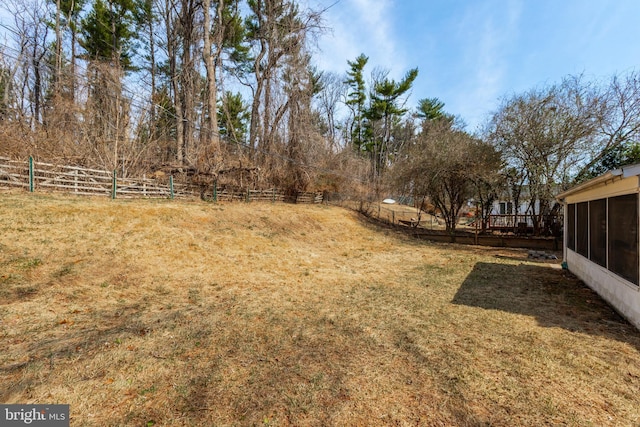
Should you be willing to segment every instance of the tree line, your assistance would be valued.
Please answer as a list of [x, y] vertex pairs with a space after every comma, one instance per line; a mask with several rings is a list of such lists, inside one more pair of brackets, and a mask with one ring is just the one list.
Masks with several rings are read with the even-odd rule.
[[[570, 76], [557, 83], [542, 86], [503, 98], [499, 106], [488, 118], [483, 128], [472, 136], [446, 115], [423, 121], [421, 131], [394, 165], [391, 177], [395, 186], [420, 195], [427, 195], [445, 218], [448, 230], [454, 230], [457, 216], [466, 205], [477, 210], [485, 230], [494, 201], [499, 199], [510, 202], [514, 210], [508, 213], [531, 215], [535, 233], [545, 233], [544, 217], [559, 213], [560, 207], [554, 200], [554, 195], [579, 183], [626, 164], [640, 163], [640, 75], [635, 71], [601, 82], [589, 81], [582, 76]], [[527, 202], [524, 211], [519, 211], [521, 202]], [[438, 113], [442, 103], [436, 105]]]
[[320, 73], [311, 66], [310, 38], [321, 31], [320, 12], [301, 8], [297, 2], [286, 0], [10, 0], [3, 6], [14, 19], [5, 29], [11, 40], [0, 50], [0, 119], [3, 123], [3, 152], [21, 154], [28, 151], [42, 157], [58, 158], [120, 170], [125, 174], [166, 165], [213, 176], [225, 168], [259, 165], [265, 172], [262, 179], [296, 187], [306, 187], [304, 168], [314, 150], [325, 156], [332, 154], [325, 146], [317, 125], [312, 100], [318, 94]]
[[493, 201], [506, 196], [517, 206], [526, 198], [537, 227], [554, 208], [553, 197], [559, 190], [624, 163], [639, 161], [640, 88], [635, 71], [595, 83], [579, 76], [505, 97], [480, 130], [468, 132], [462, 119], [445, 110], [445, 104], [436, 97], [419, 98], [415, 109], [406, 104], [420, 70], [413, 68], [396, 81], [385, 68], [371, 65], [365, 53], [346, 62], [344, 75], [325, 71], [313, 66], [315, 40], [326, 30], [322, 10], [309, 9], [295, 0], [6, 0], [1, 7], [12, 18], [2, 29], [6, 35], [0, 51], [0, 155], [23, 157], [31, 154], [42, 159], [117, 170], [124, 176], [159, 170], [186, 171], [212, 180], [231, 171], [252, 171], [255, 186], [279, 186], [294, 191], [315, 189], [377, 195], [399, 193], [428, 199], [445, 218], [448, 229], [455, 229], [456, 219], [471, 199], [486, 223]]

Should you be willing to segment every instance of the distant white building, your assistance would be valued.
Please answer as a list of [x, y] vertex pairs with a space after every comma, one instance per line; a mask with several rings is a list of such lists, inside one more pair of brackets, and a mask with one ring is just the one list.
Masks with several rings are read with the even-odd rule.
[[[511, 215], [516, 214], [516, 210], [514, 208], [514, 202], [506, 198], [500, 198], [493, 202], [492, 209], [490, 213], [492, 215]], [[520, 200], [519, 206], [517, 210], [518, 214], [528, 214], [529, 206], [529, 200], [524, 201]], [[539, 201], [536, 201], [536, 213], [539, 209]]]
[[[515, 230], [519, 224], [523, 224], [530, 229], [533, 227], [533, 220], [531, 216], [531, 212], [532, 208], [529, 194], [527, 186], [524, 186], [519, 199], [517, 209], [514, 201], [508, 191], [502, 192], [497, 199], [493, 201], [490, 213], [491, 217], [490, 222], [490, 227], [493, 228], [507, 229], [511, 228]], [[540, 201], [536, 200], [533, 206], [536, 213], [539, 213], [540, 207]]]
[[[515, 204], [515, 203], [509, 191], [502, 191], [492, 205], [491, 215], [510, 215], [517, 214], [521, 215], [530, 214], [530, 197], [528, 187], [529, 186], [525, 185], [522, 188], [518, 203], [517, 210]], [[534, 205], [535, 212], [539, 212], [540, 202], [536, 201]]]
[[640, 294], [639, 220], [640, 164], [635, 164], [610, 171], [603, 175], [583, 183], [558, 195], [556, 199], [564, 204], [564, 260], [569, 270], [595, 291], [640, 330]]

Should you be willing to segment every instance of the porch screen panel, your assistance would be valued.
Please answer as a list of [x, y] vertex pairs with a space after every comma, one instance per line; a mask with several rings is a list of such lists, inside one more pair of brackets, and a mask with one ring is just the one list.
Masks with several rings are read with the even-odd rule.
[[567, 223], [566, 221], [567, 227], [567, 247], [570, 249], [575, 251], [576, 246], [575, 245], [575, 218], [576, 204], [569, 204], [567, 208]]
[[589, 243], [588, 239], [589, 235], [589, 217], [588, 202], [583, 202], [578, 204], [577, 203], [576, 214], [576, 252], [588, 258]]
[[605, 198], [600, 200], [590, 201], [589, 204], [589, 255], [590, 260], [606, 268], [607, 235], [606, 214], [607, 202]]
[[638, 249], [638, 194], [631, 194], [608, 199], [608, 239], [609, 265], [608, 269], [634, 284], [638, 285], [638, 270], [639, 266]]

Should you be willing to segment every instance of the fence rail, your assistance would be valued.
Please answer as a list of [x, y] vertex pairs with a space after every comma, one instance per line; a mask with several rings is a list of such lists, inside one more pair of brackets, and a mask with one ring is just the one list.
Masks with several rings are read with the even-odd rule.
[[489, 229], [515, 229], [520, 226], [521, 227], [533, 227], [534, 224], [532, 215], [519, 214], [517, 215], [511, 214], [495, 214], [489, 216]]
[[59, 166], [41, 163], [35, 163], [33, 170], [33, 182], [35, 187], [49, 188], [71, 192], [78, 194], [97, 195], [109, 195], [111, 191], [112, 181], [112, 175], [105, 171], [101, 171], [88, 169], [84, 169], [77, 167]]
[[15, 161], [0, 157], [0, 184], [7, 186], [29, 188], [29, 168], [28, 163]]
[[[0, 186], [25, 188], [31, 191], [38, 188], [81, 195], [98, 196], [108, 196], [122, 198], [155, 198], [198, 197], [198, 189], [183, 183], [174, 183], [171, 176], [168, 183], [143, 176], [142, 178], [118, 177], [115, 171], [109, 171], [73, 166], [58, 165], [41, 162], [36, 162], [31, 158], [26, 162], [0, 157]], [[304, 203], [323, 203], [323, 193], [313, 192], [301, 192], [292, 196], [279, 189], [257, 190], [233, 190], [225, 189], [221, 191], [214, 190], [214, 201], [262, 201]]]
[[[505, 231], [514, 231], [519, 234], [528, 234], [534, 231], [534, 216], [527, 214], [495, 214], [489, 216], [489, 223], [488, 225], [490, 230]], [[563, 216], [560, 214], [553, 214], [549, 215], [542, 215], [540, 218], [539, 228], [538, 232], [542, 234], [549, 234], [554, 235], [558, 233], [563, 223]]]
[[226, 189], [219, 191], [217, 189], [214, 195], [214, 200], [219, 201], [240, 201], [285, 202], [307, 204], [319, 204], [323, 202], [324, 197], [322, 192], [299, 192], [295, 194], [288, 194], [283, 190], [272, 188], [273, 189], [255, 190], [234, 190]]

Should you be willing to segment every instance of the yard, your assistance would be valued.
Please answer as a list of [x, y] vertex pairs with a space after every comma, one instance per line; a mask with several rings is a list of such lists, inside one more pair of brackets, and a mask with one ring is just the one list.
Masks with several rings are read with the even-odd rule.
[[425, 243], [366, 223], [355, 213], [335, 207], [262, 203], [214, 203], [78, 198], [44, 194], [0, 193], [0, 403], [70, 403], [71, 426], [152, 425], [470, 425], [638, 425], [640, 421], [640, 333], [617, 315], [599, 297], [554, 263], [528, 260], [526, 251]]

